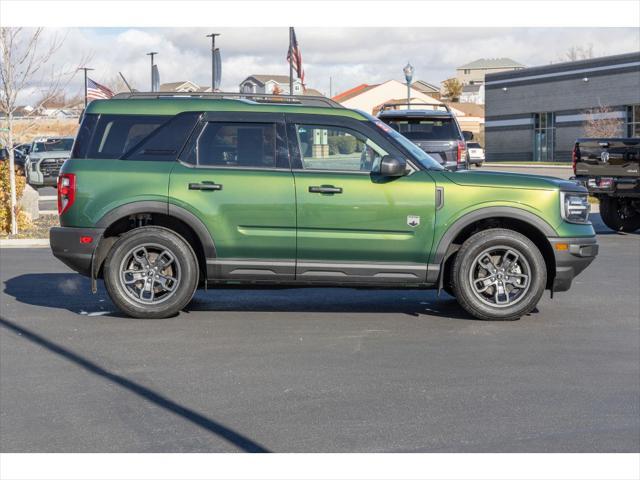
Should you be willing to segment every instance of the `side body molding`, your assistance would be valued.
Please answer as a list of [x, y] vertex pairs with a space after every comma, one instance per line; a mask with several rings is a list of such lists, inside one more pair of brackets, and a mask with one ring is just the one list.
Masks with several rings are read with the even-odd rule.
[[539, 216], [525, 210], [513, 207], [486, 207], [467, 213], [454, 222], [442, 236], [432, 257], [431, 264], [441, 264], [445, 258], [450, 245], [458, 234], [465, 228], [475, 222], [486, 219], [499, 218], [511, 218], [525, 222], [535, 227], [548, 237], [559, 236], [555, 229]]

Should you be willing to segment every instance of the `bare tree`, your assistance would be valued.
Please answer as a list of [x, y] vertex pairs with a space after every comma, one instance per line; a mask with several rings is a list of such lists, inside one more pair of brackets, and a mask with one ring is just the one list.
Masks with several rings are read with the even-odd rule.
[[3, 143], [7, 145], [9, 151], [11, 220], [11, 234], [17, 234], [17, 203], [15, 183], [14, 154], [13, 148], [14, 144], [14, 114], [19, 107], [17, 103], [18, 96], [27, 89], [32, 89], [45, 84], [40, 97], [27, 117], [36, 115], [41, 109], [43, 105], [59, 96], [75, 73], [75, 69], [68, 71], [53, 68], [50, 64], [52, 58], [62, 45], [65, 39], [55, 35], [47, 44], [43, 45], [43, 28], [30, 29], [1, 27], [0, 32], [0, 111], [6, 124], [6, 129], [2, 130]]
[[584, 124], [584, 132], [587, 137], [596, 138], [608, 138], [620, 136], [624, 125], [622, 119], [614, 117], [614, 111], [609, 107], [605, 105], [601, 105], [597, 107], [586, 111], [586, 120]]
[[593, 44], [589, 44], [585, 46], [571, 46], [567, 51], [562, 59], [563, 60], [573, 61], [590, 59], [594, 57], [594, 51]]

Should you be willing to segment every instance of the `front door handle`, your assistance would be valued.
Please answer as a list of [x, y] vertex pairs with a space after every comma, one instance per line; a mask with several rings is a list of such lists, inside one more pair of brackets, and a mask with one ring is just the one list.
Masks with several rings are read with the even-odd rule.
[[204, 181], [200, 183], [189, 183], [188, 188], [191, 190], [222, 190], [222, 186], [221, 184], [217, 184], [213, 182], [208, 181]]
[[331, 185], [324, 185], [320, 186], [310, 186], [308, 190], [310, 193], [333, 194], [341, 194], [343, 190], [339, 187], [335, 187]]

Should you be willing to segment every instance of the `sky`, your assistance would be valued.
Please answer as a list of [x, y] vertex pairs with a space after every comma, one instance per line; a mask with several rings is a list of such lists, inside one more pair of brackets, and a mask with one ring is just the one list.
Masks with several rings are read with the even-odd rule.
[[[508, 57], [527, 66], [535, 66], [566, 61], [566, 53], [572, 46], [585, 47], [592, 45], [594, 56], [612, 55], [640, 50], [640, 30], [633, 28], [413, 28], [296, 28], [296, 35], [302, 52], [307, 86], [334, 95], [362, 83], [377, 83], [392, 79], [404, 81], [402, 69], [408, 61], [415, 67], [414, 78], [437, 84], [441, 81], [454, 75], [456, 67], [480, 58]], [[96, 69], [89, 76], [100, 83], [111, 84], [121, 71], [134, 88], [148, 91], [150, 83], [150, 60], [146, 53], [152, 51], [160, 52], [156, 57], [162, 83], [185, 80], [190, 80], [200, 85], [209, 85], [211, 76], [210, 39], [204, 36], [210, 32], [222, 33], [215, 41], [222, 55], [222, 90], [237, 91], [240, 81], [252, 74], [273, 74], [288, 75], [286, 56], [288, 45], [288, 28], [132, 28], [48, 28], [43, 35], [43, 45], [55, 36], [64, 41], [45, 72], [56, 70], [73, 71], [83, 59], [89, 58], [86, 66]], [[37, 78], [20, 96], [19, 103], [28, 103], [41, 94], [43, 78]], [[66, 85], [69, 95], [82, 94], [82, 76], [78, 74]]]

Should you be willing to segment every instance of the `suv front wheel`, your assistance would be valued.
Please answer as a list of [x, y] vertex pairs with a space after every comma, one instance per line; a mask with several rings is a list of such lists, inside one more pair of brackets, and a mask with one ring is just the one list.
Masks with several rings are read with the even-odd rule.
[[454, 293], [460, 305], [469, 313], [477, 318], [487, 320], [515, 320], [532, 311], [536, 306], [544, 291], [546, 284], [546, 266], [540, 251], [533, 242], [520, 233], [506, 229], [489, 229], [475, 234], [465, 241], [456, 256], [451, 277]]
[[113, 246], [105, 262], [104, 271], [105, 286], [114, 304], [125, 313], [135, 318], [164, 318], [174, 315], [184, 308], [194, 295], [198, 282], [199, 272], [196, 257], [190, 245], [180, 236], [165, 227], [140, 227], [125, 233]]

